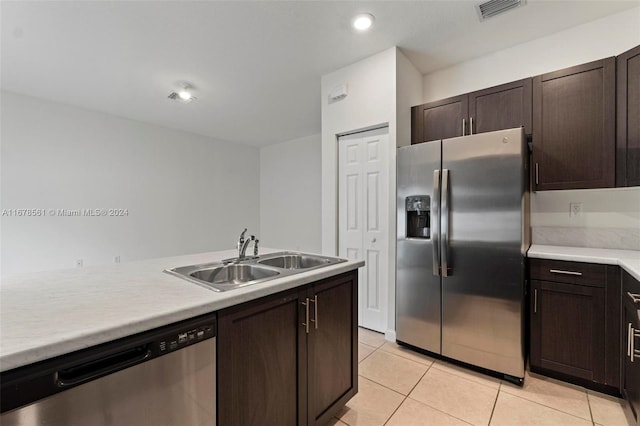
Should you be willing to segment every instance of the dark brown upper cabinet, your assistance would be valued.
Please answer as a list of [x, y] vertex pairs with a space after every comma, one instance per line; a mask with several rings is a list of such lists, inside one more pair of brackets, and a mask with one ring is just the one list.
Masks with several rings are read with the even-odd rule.
[[466, 129], [466, 122], [468, 115], [468, 102], [467, 95], [463, 95], [412, 107], [412, 144], [461, 136], [465, 135]]
[[474, 92], [469, 94], [469, 134], [483, 133], [488, 132], [519, 127], [524, 127], [525, 134], [531, 134], [532, 114], [531, 110], [532, 98], [532, 78], [522, 80]]
[[640, 45], [617, 57], [617, 141], [616, 164], [616, 186], [640, 186]]
[[531, 79], [530, 78], [474, 92], [412, 107], [412, 144], [455, 137], [518, 127], [524, 127], [526, 135], [531, 133]]
[[536, 190], [576, 189], [613, 187], [615, 182], [615, 59], [613, 57], [538, 76], [533, 78], [533, 158]]

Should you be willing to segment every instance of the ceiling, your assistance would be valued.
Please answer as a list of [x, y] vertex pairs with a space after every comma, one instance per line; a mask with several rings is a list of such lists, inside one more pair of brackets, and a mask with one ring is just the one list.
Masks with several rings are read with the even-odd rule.
[[[2, 1], [0, 5], [1, 21], [1, 89], [209, 136], [221, 140], [263, 146], [320, 132], [320, 76], [396, 45], [400, 47], [423, 74], [577, 25], [639, 5], [639, 1], [553, 1], [529, 0], [526, 6], [480, 23], [474, 6], [477, 1], [356, 1], [300, 1], [286, 2], [264, 1], [42, 1]], [[192, 82], [198, 100], [187, 104], [171, 101], [166, 96], [183, 81]], [[358, 12], [369, 12], [377, 17], [372, 31], [362, 34], [351, 30], [350, 20]]]

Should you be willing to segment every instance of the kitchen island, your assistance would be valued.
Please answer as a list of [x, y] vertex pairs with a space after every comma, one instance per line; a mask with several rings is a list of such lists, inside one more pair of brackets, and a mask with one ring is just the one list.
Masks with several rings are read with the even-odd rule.
[[[0, 367], [3, 374], [54, 358], [214, 312], [218, 314], [218, 407], [222, 416], [226, 404], [219, 399], [222, 394], [234, 405], [233, 398], [253, 397], [236, 392], [231, 394], [231, 384], [243, 379], [242, 374], [251, 367], [255, 369], [267, 355], [278, 361], [290, 348], [279, 347], [278, 343], [285, 334], [296, 339], [294, 374], [305, 379], [294, 384], [296, 396], [304, 406], [292, 407], [297, 424], [320, 424], [357, 391], [357, 381], [331, 401], [322, 401], [322, 394], [327, 388], [345, 385], [321, 380], [327, 375], [331, 376], [331, 365], [322, 362], [334, 352], [348, 355], [349, 359], [341, 361], [342, 365], [353, 365], [348, 378], [357, 377], [357, 268], [365, 264], [360, 261], [348, 261], [303, 272], [224, 292], [216, 292], [162, 272], [166, 269], [195, 264], [217, 262], [237, 255], [235, 251], [225, 251], [136, 262], [118, 265], [36, 273], [3, 280], [0, 292], [2, 342], [0, 352]], [[250, 317], [262, 328], [250, 328], [241, 319]], [[307, 408], [307, 394], [314, 395], [318, 389], [317, 405], [310, 400]], [[257, 400], [281, 389], [252, 396]], [[236, 407], [226, 412], [235, 415], [239, 412]], [[231, 424], [226, 416], [218, 424]], [[262, 318], [251, 313], [270, 313]], [[266, 254], [280, 250], [262, 249]], [[312, 387], [318, 379], [321, 389]], [[244, 389], [255, 389], [254, 382]], [[261, 335], [263, 346], [257, 341]], [[233, 359], [243, 363], [232, 364]], [[271, 377], [284, 377], [277, 373]], [[331, 407], [318, 405], [330, 403]], [[353, 342], [345, 345], [350, 338]]]
[[[0, 372], [120, 338], [203, 314], [212, 312], [353, 270], [364, 265], [363, 261], [350, 261], [225, 292], [216, 292], [164, 273], [165, 269], [195, 264], [219, 261], [236, 256], [237, 250], [222, 251], [110, 265], [26, 274], [2, 280], [0, 288]], [[263, 254], [282, 250], [262, 249]]]

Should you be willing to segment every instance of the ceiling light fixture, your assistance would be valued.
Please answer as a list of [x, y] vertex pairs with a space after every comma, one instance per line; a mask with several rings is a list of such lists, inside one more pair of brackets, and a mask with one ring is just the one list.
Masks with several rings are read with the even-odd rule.
[[187, 101], [191, 99], [192, 97], [192, 95], [186, 88], [181, 90], [178, 93], [178, 95], [182, 100]]
[[196, 99], [192, 92], [194, 87], [186, 82], [178, 91], [171, 92], [168, 96], [168, 98], [174, 100], [179, 101], [184, 103], [188, 103]]
[[375, 18], [373, 15], [366, 13], [357, 15], [353, 20], [352, 24], [355, 29], [359, 31], [365, 31], [371, 27]]

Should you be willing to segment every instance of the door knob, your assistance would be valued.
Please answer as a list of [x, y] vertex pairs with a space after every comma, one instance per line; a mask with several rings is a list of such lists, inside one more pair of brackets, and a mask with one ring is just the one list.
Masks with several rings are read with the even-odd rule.
[[372, 238], [371, 242], [374, 243], [377, 241], [375, 237], [373, 238]]

